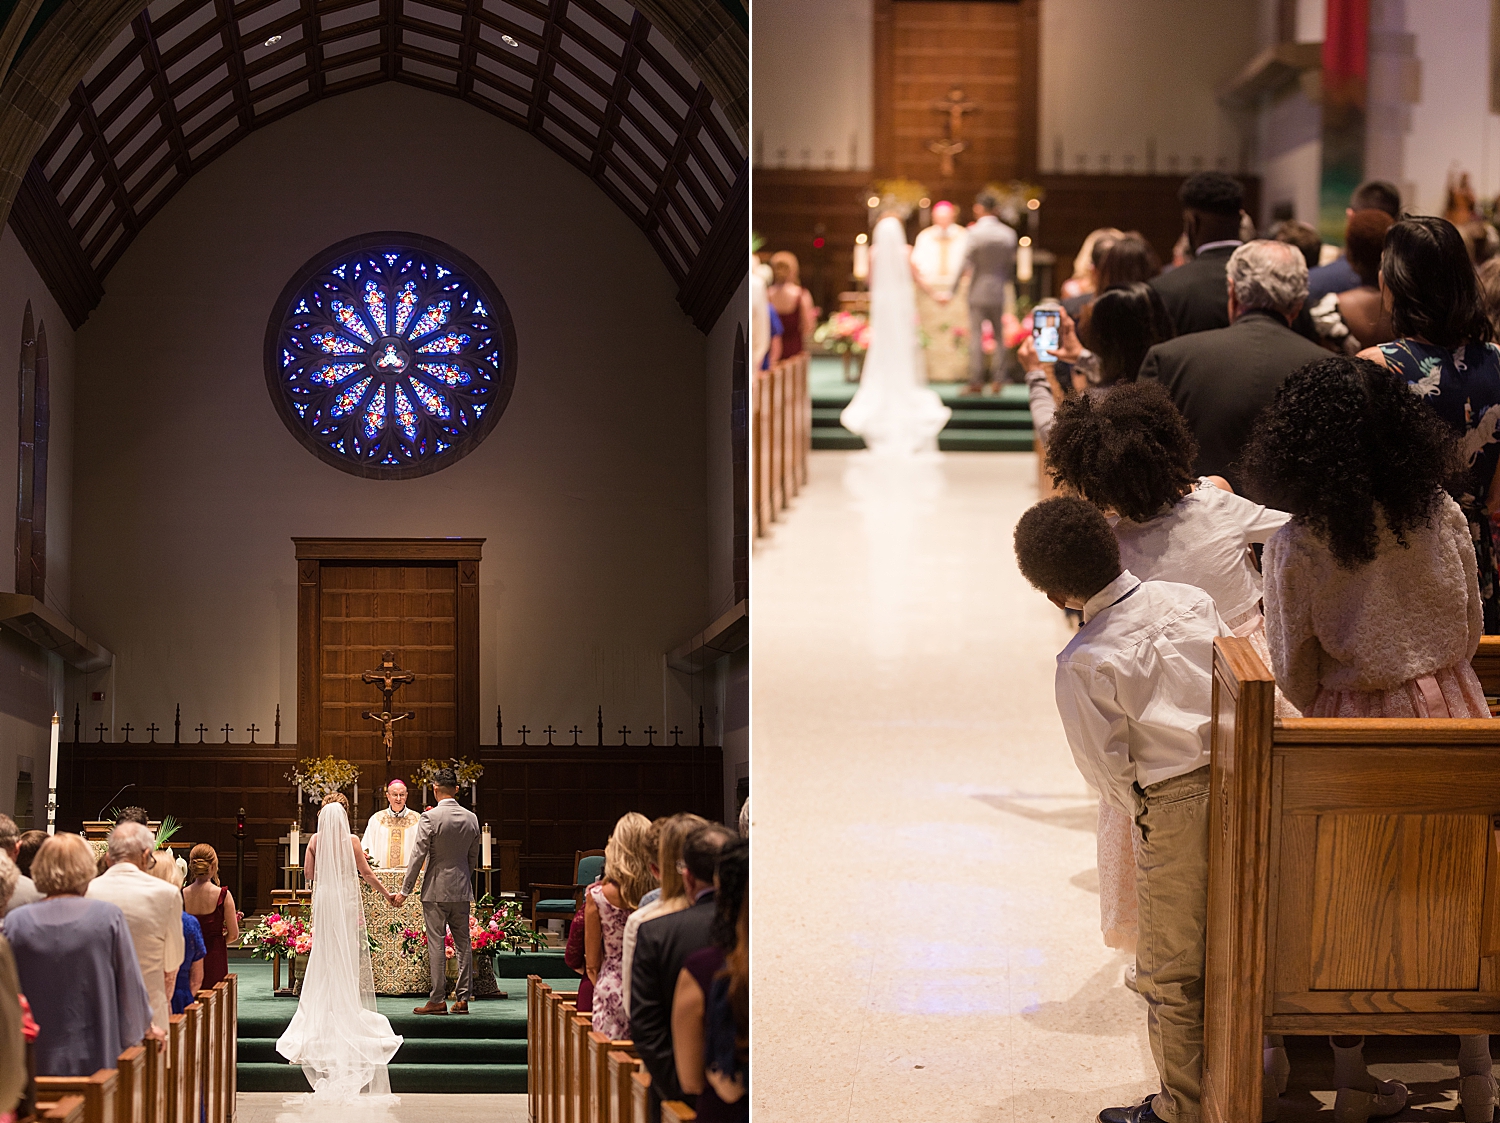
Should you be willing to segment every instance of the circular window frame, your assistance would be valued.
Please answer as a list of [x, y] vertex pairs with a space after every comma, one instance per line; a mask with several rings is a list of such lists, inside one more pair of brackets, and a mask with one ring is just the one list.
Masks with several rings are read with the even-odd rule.
[[[368, 479], [395, 480], [416, 478], [446, 469], [470, 454], [485, 440], [507, 408], [514, 389], [517, 366], [517, 345], [513, 320], [504, 297], [485, 270], [465, 254], [436, 239], [406, 231], [382, 231], [355, 236], [326, 247], [307, 260], [282, 289], [273, 306], [266, 331], [263, 361], [268, 390], [278, 415], [294, 437], [321, 461], [349, 474]], [[361, 462], [322, 443], [294, 409], [280, 365], [281, 337], [297, 298], [309, 284], [350, 256], [388, 252], [394, 250], [419, 252], [449, 264], [462, 274], [485, 301], [501, 356], [491, 400], [467, 434], [442, 451], [417, 462], [395, 466]]]

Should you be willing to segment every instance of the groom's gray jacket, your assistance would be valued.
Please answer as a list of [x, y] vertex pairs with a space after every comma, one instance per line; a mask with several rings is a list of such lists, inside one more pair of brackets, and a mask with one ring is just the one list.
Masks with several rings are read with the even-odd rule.
[[410, 896], [425, 860], [427, 869], [422, 877], [421, 895], [424, 901], [469, 901], [473, 899], [472, 874], [480, 852], [480, 827], [474, 814], [450, 798], [443, 800], [420, 816], [414, 845], [401, 892]]

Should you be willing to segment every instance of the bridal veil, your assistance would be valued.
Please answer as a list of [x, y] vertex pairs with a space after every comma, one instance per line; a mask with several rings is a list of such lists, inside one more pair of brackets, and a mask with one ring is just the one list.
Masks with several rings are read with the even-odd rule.
[[385, 1016], [377, 1013], [368, 939], [347, 814], [337, 802], [324, 805], [320, 813], [312, 903], [313, 942], [296, 1013], [275, 1047], [291, 1063], [301, 1065], [313, 1090], [312, 1103], [354, 1103], [359, 1096], [390, 1096], [387, 1065], [403, 1043]]

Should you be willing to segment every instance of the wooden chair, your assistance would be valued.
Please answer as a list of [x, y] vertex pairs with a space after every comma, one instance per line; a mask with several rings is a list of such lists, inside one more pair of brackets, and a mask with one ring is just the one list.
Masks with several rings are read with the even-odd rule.
[[146, 1049], [144, 1045], [138, 1045], [126, 1050], [119, 1056], [117, 1063], [116, 1116], [119, 1123], [148, 1123], [146, 1116]]
[[611, 1050], [607, 1057], [608, 1075], [607, 1118], [609, 1123], [630, 1123], [632, 1116], [632, 1077], [641, 1066], [640, 1061], [633, 1055], [622, 1050]]
[[[568, 885], [552, 883], [532, 883], [532, 924], [539, 928], [543, 920], [558, 919], [569, 921], [582, 906], [584, 890], [602, 875], [604, 860], [604, 850], [575, 851], [574, 882]], [[551, 891], [544, 897], [543, 890]]]
[[681, 1101], [663, 1101], [661, 1115], [661, 1123], [694, 1123], [696, 1116], [695, 1110]]
[[631, 1073], [631, 1123], [653, 1123], [650, 1116], [650, 1093], [651, 1077], [642, 1067]]
[[609, 1123], [609, 1054], [615, 1051], [625, 1052], [633, 1048], [630, 1040], [613, 1040], [603, 1034], [591, 1030], [587, 1036], [585, 1067], [586, 1096], [588, 1105], [585, 1116], [586, 1123]]
[[[1500, 720], [1273, 719], [1273, 679], [1247, 641], [1230, 637], [1215, 641], [1203, 1110], [1209, 1123], [1235, 1123], [1260, 1117], [1263, 1034], [1455, 1034], [1500, 1032]], [[1487, 640], [1475, 662], [1488, 691], [1496, 686], [1497, 644]]]
[[35, 1077], [38, 1102], [54, 1102], [68, 1096], [81, 1096], [84, 1104], [83, 1123], [116, 1123], [116, 1100], [118, 1085], [118, 1069], [102, 1069], [87, 1077], [65, 1077], [39, 1076]]

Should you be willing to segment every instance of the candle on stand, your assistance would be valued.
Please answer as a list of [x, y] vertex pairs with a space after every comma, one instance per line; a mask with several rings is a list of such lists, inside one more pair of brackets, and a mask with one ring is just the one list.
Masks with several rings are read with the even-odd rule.
[[481, 837], [482, 851], [481, 866], [486, 869], [492, 868], [492, 837], [489, 825], [484, 824]]
[[300, 843], [300, 831], [298, 825], [293, 824], [289, 833], [289, 865], [295, 867], [300, 865], [299, 859]]
[[1031, 238], [1027, 236], [1020, 239], [1016, 257], [1016, 277], [1018, 282], [1025, 283], [1030, 282], [1033, 277], [1033, 255]]
[[857, 238], [853, 251], [853, 276], [860, 281], [866, 281], [869, 276], [869, 249], [867, 235], [861, 234]]
[[48, 823], [47, 830], [48, 835], [55, 835], [56, 806], [56, 793], [60, 732], [60, 716], [54, 711], [51, 725], [49, 775], [49, 794], [47, 810]]

